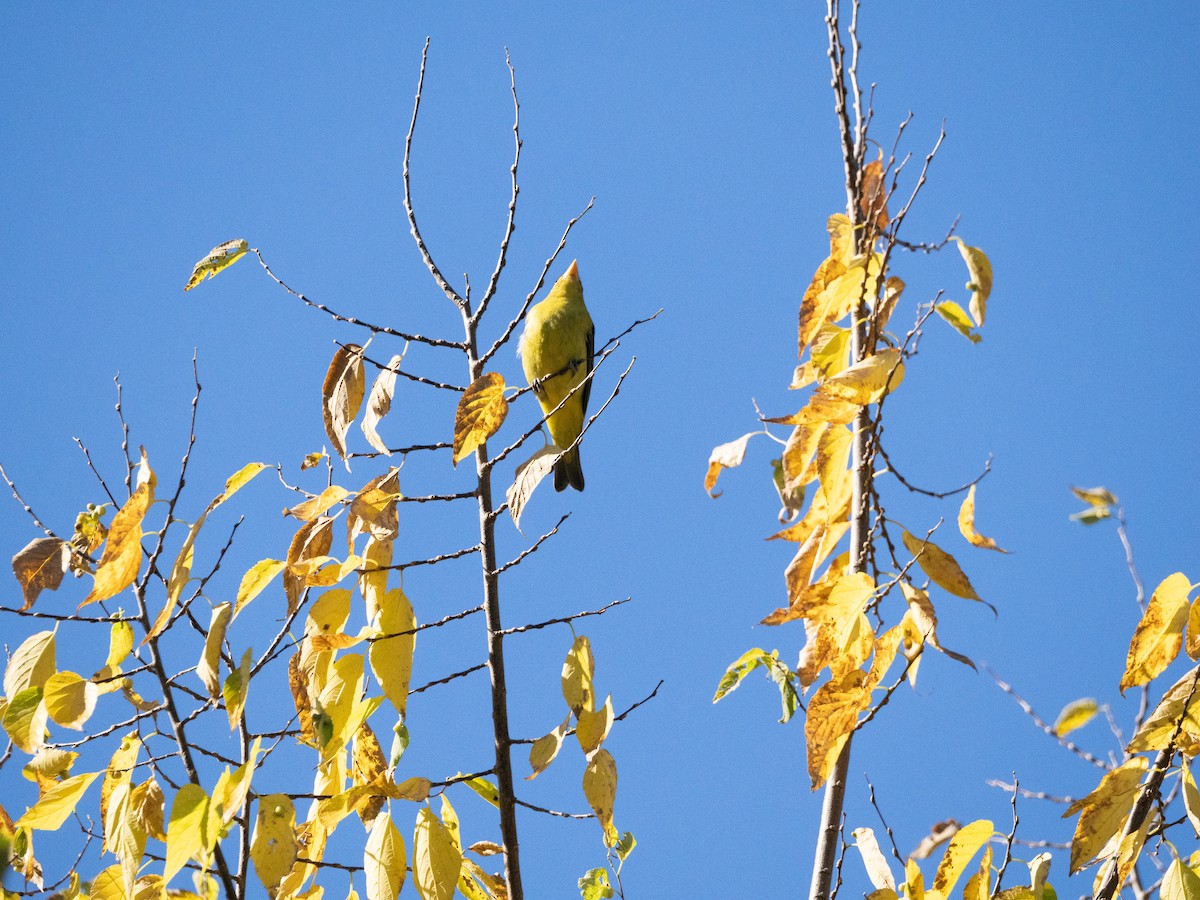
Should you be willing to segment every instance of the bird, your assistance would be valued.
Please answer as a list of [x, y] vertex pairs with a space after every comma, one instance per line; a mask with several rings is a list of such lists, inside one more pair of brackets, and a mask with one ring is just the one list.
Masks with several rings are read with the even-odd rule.
[[[528, 311], [525, 328], [518, 343], [518, 351], [526, 378], [546, 415], [550, 435], [555, 445], [564, 450], [577, 440], [583, 428], [591, 385], [589, 375], [593, 367], [594, 345], [594, 326], [584, 302], [577, 261], [573, 261], [567, 270], [556, 282], [547, 296]], [[569, 486], [579, 491], [585, 490], [578, 445], [564, 454], [554, 465], [554, 484], [557, 492]]]

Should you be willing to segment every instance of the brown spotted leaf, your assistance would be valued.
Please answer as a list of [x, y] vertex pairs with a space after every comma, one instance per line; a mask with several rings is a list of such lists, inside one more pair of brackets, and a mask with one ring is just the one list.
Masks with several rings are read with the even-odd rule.
[[507, 416], [508, 402], [504, 395], [505, 385], [503, 377], [499, 373], [491, 372], [480, 376], [465, 391], [456, 409], [453, 443], [453, 464], [455, 465], [482, 444], [498, 430]]
[[1177, 572], [1164, 579], [1155, 590], [1131, 640], [1125, 671], [1119, 684], [1122, 693], [1129, 687], [1144, 684], [1161, 674], [1177, 656], [1183, 644], [1183, 632], [1189, 618], [1189, 604], [1187, 598], [1191, 584], [1183, 573]]

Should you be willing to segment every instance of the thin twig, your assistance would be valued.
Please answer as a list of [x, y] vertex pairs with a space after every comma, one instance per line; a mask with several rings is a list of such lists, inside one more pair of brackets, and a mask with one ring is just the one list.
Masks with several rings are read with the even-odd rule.
[[509, 53], [506, 47], [505, 60], [509, 71], [514, 113], [513, 129], [514, 143], [514, 157], [510, 168], [511, 180], [511, 192], [504, 235], [501, 241], [496, 265], [477, 310], [472, 314], [472, 319], [476, 324], [480, 321], [497, 290], [500, 276], [506, 264], [507, 251], [515, 228], [515, 220], [519, 191], [518, 172], [522, 142], [519, 129], [520, 106], [515, 83], [515, 72]]
[[627, 597], [612, 602], [601, 608], [582, 612], [533, 624], [526, 625], [505, 629], [501, 633], [505, 635], [509, 635], [541, 629], [552, 625], [572, 622], [577, 619], [596, 615], [600, 615], [613, 608], [631, 601], [632, 597]]
[[1110, 770], [1109, 764], [1084, 750], [1074, 743], [1055, 733], [1054, 728], [1039, 717], [1030, 704], [1026, 701], [1014, 690], [1012, 686], [1002, 680], [995, 672], [985, 665], [984, 668], [993, 679], [1001, 690], [1010, 695], [1021, 708], [1041, 730], [1070, 752], [1093, 765], [1106, 771]]
[[260, 264], [270, 278], [286, 291], [310, 307], [318, 310], [335, 320], [366, 329], [376, 334], [385, 334], [413, 342], [422, 343], [429, 346], [462, 349], [462, 343], [438, 338], [432, 338], [417, 334], [403, 332], [396, 329], [363, 321], [355, 317], [339, 314], [323, 304], [316, 302], [292, 288], [278, 277], [265, 261], [260, 250], [252, 247], [251, 251], [258, 257]]
[[559, 254], [566, 245], [569, 234], [577, 222], [581, 220], [592, 207], [595, 201], [593, 196], [582, 211], [568, 222], [557, 247], [546, 261], [542, 270], [532, 291], [528, 294], [516, 316], [510, 321], [501, 335], [480, 358], [479, 362], [481, 367], [486, 365], [494, 355], [511, 337], [516, 328], [524, 319], [532, 303], [534, 298], [544, 285], [546, 276]]
[[[412, 203], [410, 176], [411, 149], [421, 101], [430, 40], [427, 36], [422, 52], [419, 78], [415, 96], [412, 115], [404, 146], [402, 177], [404, 196], [404, 205], [410, 227], [410, 231], [427, 269], [445, 295], [461, 309], [465, 309], [466, 301], [450, 285], [434, 261], [420, 233]], [[452, 346], [460, 349], [464, 346], [462, 342], [445, 342], [444, 346]]]

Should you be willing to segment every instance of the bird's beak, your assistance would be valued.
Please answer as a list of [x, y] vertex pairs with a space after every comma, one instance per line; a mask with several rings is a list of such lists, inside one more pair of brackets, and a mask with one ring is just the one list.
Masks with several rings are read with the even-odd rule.
[[574, 260], [564, 275], [564, 277], [572, 280], [579, 281], [579, 275], [578, 271], [577, 260]]

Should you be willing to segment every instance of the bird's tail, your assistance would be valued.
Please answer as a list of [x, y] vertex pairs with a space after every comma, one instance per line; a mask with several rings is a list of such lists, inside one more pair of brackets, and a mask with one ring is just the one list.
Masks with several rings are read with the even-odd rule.
[[581, 465], [578, 446], [559, 459], [554, 468], [554, 483], [556, 491], [562, 491], [569, 486], [579, 491], [584, 491], [584, 478]]

